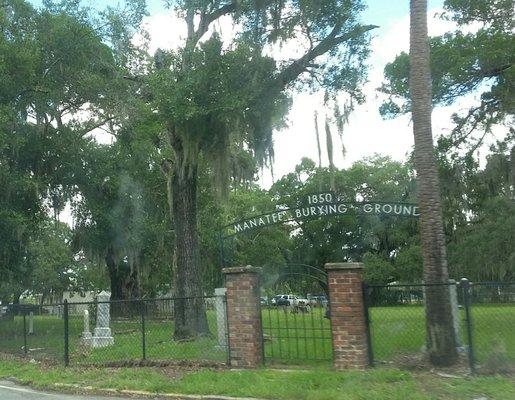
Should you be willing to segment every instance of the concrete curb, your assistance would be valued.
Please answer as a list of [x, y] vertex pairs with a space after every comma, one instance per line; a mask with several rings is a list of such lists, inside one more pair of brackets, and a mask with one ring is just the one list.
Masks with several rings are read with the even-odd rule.
[[246, 397], [236, 397], [217, 395], [193, 395], [169, 393], [154, 393], [145, 391], [129, 390], [105, 389], [96, 388], [91, 386], [83, 386], [75, 384], [54, 383], [55, 388], [76, 390], [82, 392], [87, 392], [91, 394], [110, 395], [116, 395], [139, 396], [153, 398], [163, 398], [173, 400], [267, 400], [265, 399]]

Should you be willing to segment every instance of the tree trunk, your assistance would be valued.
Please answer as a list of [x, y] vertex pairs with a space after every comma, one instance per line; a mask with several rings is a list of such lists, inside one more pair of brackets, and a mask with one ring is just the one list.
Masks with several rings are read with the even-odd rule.
[[174, 308], [174, 316], [175, 326], [174, 339], [181, 340], [193, 338], [200, 336], [210, 335], [206, 314], [204, 294], [202, 288], [202, 271], [200, 267], [198, 230], [197, 229], [197, 189], [198, 173], [196, 160], [184, 161], [184, 153], [176, 151], [170, 183], [171, 209], [175, 235], [174, 272], [175, 301]]
[[[438, 174], [434, 154], [431, 121], [432, 104], [430, 67], [429, 66], [429, 50], [427, 28], [427, 0], [410, 0], [410, 94], [412, 105], [412, 113], [415, 144], [415, 161], [417, 173], [419, 207], [425, 283], [448, 283], [448, 275]], [[425, 295], [426, 313], [427, 345], [430, 361], [435, 365], [453, 365], [457, 359], [456, 340], [453, 324], [449, 289], [446, 285], [426, 287]]]
[[106, 255], [105, 260], [109, 275], [110, 282], [111, 296], [111, 300], [120, 300], [124, 299], [123, 292], [123, 288], [122, 279], [119, 272], [112, 247], [109, 247]]
[[109, 275], [111, 295], [110, 300], [117, 302], [111, 304], [111, 314], [115, 317], [123, 316], [128, 317], [138, 314], [140, 307], [139, 302], [129, 301], [140, 298], [141, 294], [139, 290], [139, 277], [136, 268], [132, 269], [126, 264], [122, 263], [116, 259], [113, 248], [109, 247], [106, 255], [105, 260]]

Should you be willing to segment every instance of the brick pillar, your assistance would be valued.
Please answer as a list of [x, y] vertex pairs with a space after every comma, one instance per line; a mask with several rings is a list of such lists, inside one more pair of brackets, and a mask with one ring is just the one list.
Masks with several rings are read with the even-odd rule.
[[225, 274], [226, 287], [227, 289], [227, 314], [229, 334], [229, 343], [230, 365], [236, 367], [251, 368], [255, 368], [263, 364], [263, 349], [259, 278], [258, 274], [260, 268], [249, 266], [237, 267], [226, 268], [221, 271]]
[[359, 263], [326, 263], [325, 268], [328, 275], [328, 281], [330, 308], [330, 316], [332, 331], [333, 363], [335, 369], [364, 369], [368, 364], [367, 340], [362, 289], [362, 271], [363, 265]]

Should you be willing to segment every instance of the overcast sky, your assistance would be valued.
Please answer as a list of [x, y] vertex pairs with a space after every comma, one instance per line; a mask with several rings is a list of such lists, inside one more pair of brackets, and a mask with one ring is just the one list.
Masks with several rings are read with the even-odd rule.
[[[368, 0], [368, 8], [362, 16], [363, 23], [379, 25], [379, 29], [373, 30], [372, 51], [370, 60], [369, 81], [364, 89], [367, 97], [366, 103], [355, 110], [351, 116], [348, 124], [344, 129], [343, 144], [346, 149], [345, 157], [340, 150], [342, 143], [335, 139], [334, 161], [337, 167], [345, 167], [360, 159], [377, 153], [388, 155], [397, 160], [404, 160], [413, 146], [412, 128], [409, 116], [403, 116], [393, 120], [385, 121], [381, 119], [378, 109], [382, 99], [375, 89], [383, 82], [383, 67], [402, 51], [408, 51], [409, 43], [409, 0]], [[320, 105], [320, 96], [300, 93], [294, 96], [294, 103], [288, 118], [290, 126], [274, 135], [275, 153], [274, 172], [276, 179], [293, 170], [303, 156], [317, 160], [317, 147], [314, 132], [314, 110], [319, 109], [322, 116], [324, 111]], [[168, 11], [161, 8], [161, 0], [150, 0], [148, 4], [151, 16], [147, 20], [147, 26], [152, 38], [152, 48], [175, 47], [182, 30], [170, 17]], [[452, 24], [437, 18], [436, 14], [442, 11], [443, 0], [429, 0], [429, 30], [431, 35], [439, 35], [452, 28]], [[449, 118], [453, 110], [465, 107], [470, 101], [465, 100], [454, 108], [442, 108], [434, 111], [434, 134], [438, 135], [449, 130]], [[269, 169], [262, 172], [260, 183], [265, 187], [271, 186], [272, 178]], [[220, 28], [226, 35], [228, 28], [222, 23]], [[328, 160], [324, 153], [323, 163], [327, 166]], [[325, 149], [324, 137], [321, 148]]]
[[[367, 99], [366, 103], [356, 109], [350, 117], [349, 122], [344, 128], [343, 143], [346, 149], [345, 157], [341, 151], [341, 144], [338, 139], [334, 141], [334, 159], [337, 167], [346, 167], [359, 160], [377, 153], [388, 155], [397, 160], [404, 160], [411, 150], [413, 143], [412, 128], [408, 114], [392, 120], [382, 120], [378, 111], [382, 98], [375, 89], [383, 82], [383, 67], [402, 51], [408, 51], [409, 43], [409, 0], [367, 0], [368, 6], [362, 17], [363, 24], [378, 24], [379, 28], [373, 31], [372, 48], [369, 73], [369, 81], [364, 88]], [[288, 118], [290, 126], [274, 135], [275, 151], [274, 173], [276, 178], [292, 171], [302, 157], [309, 157], [317, 161], [317, 151], [313, 113], [317, 108], [323, 116], [324, 111], [320, 105], [320, 96], [299, 93], [294, 96], [294, 102]], [[162, 0], [147, 0], [150, 15], [145, 22], [152, 39], [151, 50], [174, 47], [181, 42], [180, 37], [185, 35], [184, 28], [171, 15], [171, 11], [164, 9]], [[452, 107], [434, 109], [433, 115], [433, 131], [435, 136], [448, 132], [450, 125], [450, 116], [453, 111], [464, 109], [474, 100], [469, 97]], [[437, 18], [436, 14], [442, 12], [443, 0], [428, 0], [429, 35], [439, 35], [453, 28], [453, 23]], [[267, 188], [272, 182], [270, 171], [265, 170], [259, 182]], [[222, 30], [223, 35], [230, 35], [231, 25], [223, 22], [217, 27]], [[90, 0], [89, 3], [101, 7], [107, 3], [100, 0]], [[327, 165], [327, 158], [324, 153], [323, 164]], [[325, 150], [325, 142], [321, 146]], [[38, 0], [32, 2], [38, 4]]]

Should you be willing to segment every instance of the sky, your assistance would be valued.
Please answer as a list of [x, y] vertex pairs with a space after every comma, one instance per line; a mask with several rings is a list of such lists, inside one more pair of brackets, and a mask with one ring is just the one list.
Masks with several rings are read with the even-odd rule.
[[[368, 9], [362, 15], [362, 23], [378, 25], [378, 29], [374, 30], [371, 43], [372, 51], [369, 63], [369, 81], [364, 88], [367, 101], [353, 112], [343, 132], [343, 143], [339, 142], [339, 138], [335, 140], [334, 162], [337, 168], [349, 167], [352, 163], [377, 154], [388, 155], [397, 161], [405, 160], [413, 145], [413, 135], [409, 115], [386, 121], [381, 118], [378, 111], [382, 98], [376, 90], [382, 83], [384, 66], [402, 51], [409, 51], [409, 0], [367, 0]], [[288, 116], [288, 127], [274, 134], [274, 146], [275, 158], [273, 168], [273, 177], [270, 168], [265, 168], [260, 174], [259, 183], [266, 189], [277, 179], [293, 170], [304, 156], [318, 161], [316, 138], [314, 132], [314, 112], [316, 108], [321, 116], [325, 111], [321, 105], [321, 95], [312, 95], [305, 93], [296, 93], [293, 98], [293, 105]], [[152, 38], [152, 48], [172, 47], [177, 43], [178, 27], [170, 17], [170, 12], [162, 8], [160, 0], [148, 0], [150, 16], [147, 20], [148, 28]], [[439, 35], [453, 28], [452, 24], [435, 17], [437, 13], [442, 12], [443, 0], [428, 0], [429, 31], [430, 35]], [[461, 104], [451, 107], [435, 109], [433, 122], [435, 135], [445, 134], [450, 128], [450, 116], [453, 111], [467, 106], [471, 99], [464, 99]], [[327, 154], [323, 152], [322, 164], [328, 166]], [[321, 135], [321, 147], [325, 149], [325, 135]], [[227, 35], [227, 30], [222, 22], [220, 29]], [[345, 146], [345, 156], [341, 150]], [[323, 126], [319, 126], [320, 131], [323, 132]]]
[[[409, 115], [404, 115], [392, 120], [383, 120], [379, 114], [378, 110], [383, 98], [376, 90], [382, 83], [384, 66], [402, 51], [409, 51], [409, 0], [366, 0], [368, 7], [362, 16], [362, 23], [380, 26], [372, 34], [368, 82], [363, 89], [367, 99], [365, 104], [358, 106], [351, 115], [343, 133], [343, 143], [339, 142], [339, 138], [335, 140], [334, 162], [338, 168], [349, 167], [352, 163], [377, 154], [387, 155], [402, 162], [411, 151], [413, 144], [413, 134]], [[294, 101], [288, 117], [288, 127], [274, 134], [275, 161], [273, 168], [275, 179], [293, 170], [304, 156], [317, 161], [317, 148], [314, 130], [314, 109], [318, 110], [321, 116], [325, 112], [320, 103], [320, 95], [312, 95], [305, 93], [298, 93], [293, 96]], [[145, 21], [152, 38], [151, 49], [172, 47], [178, 43], [183, 30], [171, 16], [171, 11], [164, 8], [162, 0], [147, 0], [149, 15]], [[475, 100], [469, 96], [451, 107], [436, 108], [433, 112], [433, 132], [435, 136], [447, 133], [451, 129], [450, 117], [453, 112], [465, 109]], [[428, 0], [429, 35], [439, 35], [454, 28], [452, 22], [442, 20], [435, 15], [443, 11], [443, 0]], [[270, 186], [273, 182], [270, 169], [265, 169], [261, 174], [259, 183], [265, 188]], [[89, 0], [89, 3], [100, 8], [106, 5], [106, 1], [96, 0]], [[222, 22], [220, 26], [224, 34], [230, 34], [230, 25]], [[325, 152], [323, 152], [322, 165], [329, 165]], [[341, 150], [342, 143], [346, 150], [345, 156]], [[322, 134], [322, 149], [326, 148]], [[41, 0], [34, 0], [36, 5]], [[323, 133], [323, 125], [319, 129]]]
[[[370, 59], [369, 80], [364, 89], [368, 101], [353, 112], [343, 134], [343, 144], [338, 139], [334, 140], [334, 161], [337, 168], [349, 167], [352, 163], [377, 154], [389, 155], [396, 160], [405, 160], [413, 145], [412, 126], [408, 115], [386, 121], [381, 118], [378, 110], [382, 99], [376, 90], [382, 83], [384, 66], [402, 51], [409, 51], [409, 0], [367, 0], [368, 9], [362, 15], [362, 23], [378, 25], [378, 29], [374, 30], [371, 44], [372, 50]], [[294, 101], [288, 119], [288, 127], [274, 134], [274, 144], [275, 158], [273, 167], [274, 177], [269, 168], [261, 172], [259, 182], [263, 187], [268, 188], [273, 182], [273, 178], [277, 179], [293, 170], [303, 157], [308, 157], [316, 161], [318, 157], [316, 139], [314, 132], [314, 109], [318, 109], [321, 116], [325, 111], [321, 105], [321, 96], [299, 93], [294, 96]], [[152, 38], [162, 46], [166, 46], [166, 41], [172, 41], [171, 25], [159, 5], [160, 0], [151, 0], [149, 4], [150, 20], [156, 22], [159, 28], [152, 32]], [[450, 23], [435, 18], [435, 14], [442, 11], [443, 0], [430, 0], [428, 4], [429, 28], [431, 35], [441, 34], [452, 27]], [[434, 135], [444, 134], [450, 129], [449, 117], [456, 107], [434, 110]], [[328, 165], [327, 153], [323, 151], [323, 165]], [[325, 150], [325, 135], [321, 135], [321, 147]], [[345, 146], [345, 156], [340, 150]], [[319, 126], [320, 131], [323, 132], [323, 126]]]

